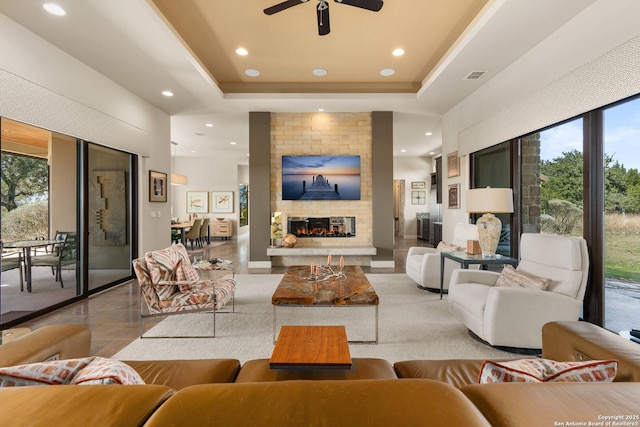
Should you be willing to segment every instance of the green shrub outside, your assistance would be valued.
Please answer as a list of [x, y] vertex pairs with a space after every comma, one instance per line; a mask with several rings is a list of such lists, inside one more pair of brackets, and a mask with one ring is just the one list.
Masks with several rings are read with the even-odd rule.
[[3, 210], [2, 215], [2, 222], [1, 226], [2, 240], [6, 242], [22, 240], [30, 240], [39, 237], [48, 237], [48, 202], [45, 201], [31, 203], [25, 204], [9, 212]]

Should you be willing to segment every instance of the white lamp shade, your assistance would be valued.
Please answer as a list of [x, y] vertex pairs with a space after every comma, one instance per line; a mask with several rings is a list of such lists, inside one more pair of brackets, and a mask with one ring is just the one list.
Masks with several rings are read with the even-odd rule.
[[171, 173], [170, 178], [170, 184], [173, 185], [187, 185], [187, 176], [174, 173]]
[[480, 188], [467, 190], [466, 195], [466, 211], [470, 213], [513, 213], [513, 193], [511, 188], [495, 188], [487, 187], [485, 188]]

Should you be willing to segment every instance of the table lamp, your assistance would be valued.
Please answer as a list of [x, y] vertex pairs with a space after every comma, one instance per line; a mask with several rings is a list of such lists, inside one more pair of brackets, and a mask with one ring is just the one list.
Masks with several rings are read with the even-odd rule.
[[478, 218], [476, 222], [479, 238], [479, 242], [483, 257], [492, 257], [495, 255], [499, 240], [502, 227], [501, 220], [494, 215], [496, 213], [513, 213], [513, 193], [511, 188], [495, 188], [487, 187], [467, 190], [466, 195], [466, 209], [468, 213], [483, 213], [482, 217]]

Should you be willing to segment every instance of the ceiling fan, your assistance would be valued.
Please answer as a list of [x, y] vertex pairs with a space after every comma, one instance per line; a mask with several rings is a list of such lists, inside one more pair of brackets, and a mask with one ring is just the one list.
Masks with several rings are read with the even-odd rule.
[[[330, 33], [329, 12], [329, 5], [328, 0], [318, 0], [317, 11], [318, 32], [320, 36], [326, 35]], [[383, 0], [333, 0], [337, 3], [340, 3], [368, 10], [376, 12], [382, 9], [383, 4]], [[308, 2], [310, 0], [287, 0], [263, 10], [266, 15], [272, 15], [302, 3]]]

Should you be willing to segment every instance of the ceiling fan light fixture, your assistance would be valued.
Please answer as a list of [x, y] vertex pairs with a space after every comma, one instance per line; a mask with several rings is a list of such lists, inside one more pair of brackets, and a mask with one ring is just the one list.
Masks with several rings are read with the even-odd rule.
[[384, 76], [385, 77], [391, 76], [395, 74], [395, 70], [393, 69], [388, 68], [380, 71], [380, 75]]
[[245, 75], [246, 75], [250, 77], [257, 77], [261, 74], [260, 73], [258, 70], [252, 69], [247, 69], [244, 71]]
[[[324, 36], [330, 33], [329, 4], [329, 0], [317, 0], [318, 3], [316, 7], [318, 32], [319, 36]], [[383, 7], [383, 0], [333, 0], [339, 4], [343, 4], [374, 12], [378, 12]], [[274, 5], [263, 10], [266, 15], [272, 15], [303, 3], [309, 2], [307, 0], [286, 0]]]
[[327, 69], [317, 68], [313, 70], [313, 74], [320, 77], [322, 76], [326, 76], [328, 73]]

